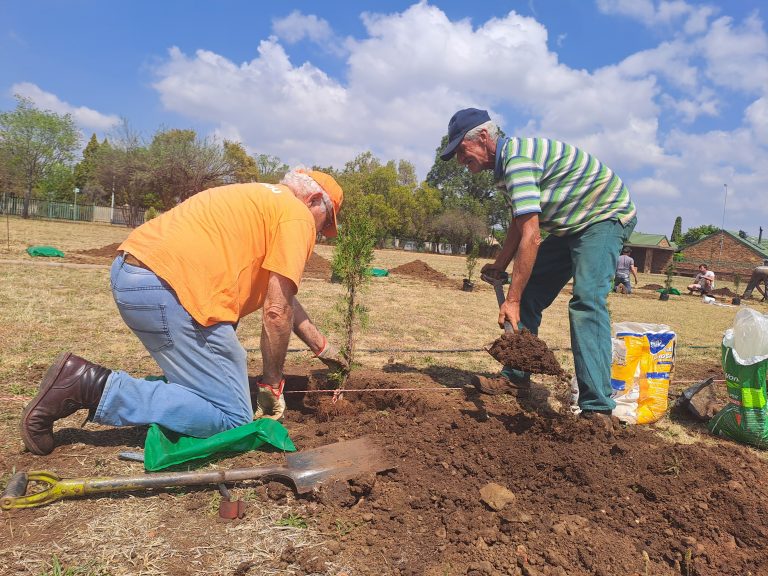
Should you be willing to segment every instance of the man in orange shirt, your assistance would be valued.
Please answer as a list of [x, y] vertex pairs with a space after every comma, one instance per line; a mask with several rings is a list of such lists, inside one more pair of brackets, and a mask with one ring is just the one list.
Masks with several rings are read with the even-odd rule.
[[[120, 314], [162, 369], [168, 382], [143, 380], [93, 364], [70, 353], [61, 353], [44, 377], [36, 397], [25, 407], [20, 428], [25, 445], [34, 454], [48, 454], [54, 449], [53, 422], [87, 407], [91, 421], [116, 426], [156, 423], [182, 434], [203, 438], [246, 423], [257, 417], [281, 418], [285, 408], [282, 370], [292, 330], [332, 370], [348, 370], [347, 361], [313, 324], [296, 298], [305, 264], [312, 253], [317, 231], [328, 237], [336, 236], [336, 219], [344, 194], [331, 175], [299, 168], [289, 172], [279, 185], [255, 183], [230, 185], [205, 190], [133, 231], [122, 245], [111, 270], [111, 288]], [[256, 413], [252, 410], [245, 351], [234, 332], [239, 319], [256, 310], [264, 310], [260, 345], [263, 359], [263, 374], [258, 386]]]

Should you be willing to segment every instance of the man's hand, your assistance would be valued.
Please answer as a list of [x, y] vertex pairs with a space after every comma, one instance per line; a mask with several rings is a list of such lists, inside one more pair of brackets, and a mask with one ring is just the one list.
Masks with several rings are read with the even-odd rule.
[[326, 339], [323, 348], [317, 354], [317, 358], [321, 360], [332, 372], [340, 372], [344, 374], [348, 373], [350, 369], [348, 360], [344, 354], [337, 348], [331, 344]]
[[515, 301], [505, 300], [499, 310], [499, 316], [498, 321], [500, 328], [504, 328], [505, 321], [508, 321], [511, 325], [514, 332], [518, 331], [520, 322], [520, 303]]
[[484, 265], [481, 269], [481, 277], [484, 277], [489, 279], [492, 281], [499, 281], [507, 278], [507, 274], [505, 270], [498, 266], [494, 263], [489, 263]]
[[257, 402], [257, 409], [254, 414], [254, 419], [258, 419], [264, 417], [276, 420], [282, 420], [286, 405], [283, 395], [283, 391], [285, 380], [281, 379], [280, 383], [274, 386], [260, 382], [258, 383]]

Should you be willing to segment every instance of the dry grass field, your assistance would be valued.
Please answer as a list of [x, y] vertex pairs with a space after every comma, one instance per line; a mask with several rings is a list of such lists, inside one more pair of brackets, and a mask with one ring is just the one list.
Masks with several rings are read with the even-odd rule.
[[[129, 230], [110, 226], [10, 219], [2, 221], [0, 251], [0, 488], [11, 475], [23, 452], [17, 426], [24, 403], [34, 395], [41, 376], [56, 354], [67, 349], [107, 367], [123, 369], [135, 375], [157, 374], [157, 367], [120, 318], [111, 298], [107, 265], [61, 265], [74, 262], [68, 253], [107, 246], [124, 239]], [[493, 289], [483, 285], [470, 294], [459, 290], [465, 271], [465, 258], [389, 250], [376, 251], [374, 266], [390, 269], [418, 258], [450, 278], [455, 286], [440, 286], [403, 276], [373, 278], [363, 298], [370, 311], [370, 323], [359, 339], [359, 361], [364, 367], [377, 368], [396, 362], [415, 367], [449, 371], [453, 374], [498, 371], [499, 365], [481, 348], [499, 335]], [[86, 518], [76, 537], [59, 534], [61, 541], [23, 548], [9, 547], [20, 530], [40, 531], [76, 510], [77, 502], [60, 503], [27, 515], [20, 521], [4, 511], [0, 525], [0, 549], [11, 550], [0, 555], [0, 566], [16, 566], [14, 573], [0, 567], [0, 573], [64, 574], [52, 565], [61, 557], [83, 571], [68, 574], [152, 574], [177, 573], [168, 566], [184, 566], [187, 553], [193, 557], [205, 554], [205, 544], [194, 539], [195, 523], [178, 527], [198, 543], [191, 550], [174, 550], [153, 537], [153, 526], [163, 523], [165, 506], [184, 506], [188, 501], [170, 495], [154, 498], [99, 499], [100, 505], [114, 521], [118, 507], [121, 525], [107, 525], [97, 517]], [[725, 305], [706, 305], [697, 298], [682, 295], [661, 303], [651, 290], [638, 290], [631, 296], [611, 294], [609, 304], [613, 320], [668, 324], [678, 335], [678, 364], [675, 372], [679, 387], [719, 367], [719, 344], [738, 308]], [[205, 574], [232, 574], [240, 557], [234, 552], [247, 540], [261, 555], [271, 555], [277, 546], [310, 546], [328, 536], [291, 525], [290, 505], [277, 504], [238, 528], [233, 525], [218, 539], [219, 566], [209, 565]], [[341, 342], [334, 309], [343, 287], [323, 280], [305, 279], [298, 296], [314, 320], [335, 342]], [[552, 347], [566, 370], [571, 370], [566, 288], [546, 314], [539, 335]], [[83, 445], [71, 445], [72, 469], [61, 472], [127, 473], [128, 465], [91, 458]], [[258, 313], [241, 321], [238, 333], [252, 357], [253, 373], [258, 375], [260, 318]], [[24, 250], [31, 245], [52, 245], [68, 254], [64, 260], [30, 258]], [[693, 442], [702, 436], [666, 421], [656, 426], [660, 434]], [[301, 342], [293, 338], [289, 362], [294, 365], [314, 363]], [[89, 556], [88, 546], [107, 535], [114, 544], [111, 555]], [[641, 274], [639, 284], [663, 284], [663, 277]], [[320, 245], [315, 252], [330, 260], [333, 247]], [[682, 291], [688, 279], [676, 277], [674, 285]], [[135, 571], [137, 554], [146, 557], [140, 571]], [[768, 313], [768, 305], [750, 302], [757, 310]], [[403, 373], [396, 384], [407, 385], [409, 376]], [[215, 510], [215, 496], [207, 504]]]

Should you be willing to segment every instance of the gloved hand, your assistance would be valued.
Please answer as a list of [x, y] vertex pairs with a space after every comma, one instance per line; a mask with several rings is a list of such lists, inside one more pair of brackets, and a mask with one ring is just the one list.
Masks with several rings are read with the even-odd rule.
[[324, 339], [324, 344], [322, 349], [316, 355], [332, 372], [341, 372], [345, 374], [349, 372], [349, 362], [345, 355], [337, 348]]
[[264, 417], [276, 420], [282, 420], [286, 406], [283, 394], [283, 390], [285, 383], [285, 379], [281, 379], [280, 384], [276, 387], [258, 381], [257, 404], [257, 408], [254, 414], [254, 419], [258, 419]]

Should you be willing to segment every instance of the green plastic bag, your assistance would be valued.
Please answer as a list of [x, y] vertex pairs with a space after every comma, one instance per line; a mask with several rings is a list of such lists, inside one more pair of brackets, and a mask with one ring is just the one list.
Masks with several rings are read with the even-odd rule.
[[218, 453], [244, 452], [257, 449], [265, 444], [269, 444], [279, 450], [291, 452], [297, 450], [291, 440], [285, 427], [276, 420], [262, 418], [239, 427], [225, 431], [204, 439], [182, 435], [166, 429], [156, 424], [150, 426], [145, 442], [144, 453], [144, 466], [146, 471], [155, 471], [186, 462], [209, 457]]
[[368, 271], [371, 276], [374, 277], [385, 277], [389, 275], [388, 270], [380, 268], [370, 268]]
[[64, 253], [56, 248], [49, 246], [31, 246], [26, 249], [26, 251], [29, 255], [35, 257], [35, 256], [56, 257], [65, 257]]
[[723, 344], [721, 352], [722, 365], [725, 374], [729, 403], [709, 421], [708, 428], [714, 434], [762, 448], [768, 447], [768, 406], [766, 400], [766, 378], [768, 371], [768, 359], [765, 358], [749, 365], [740, 364], [734, 356], [733, 349]]

